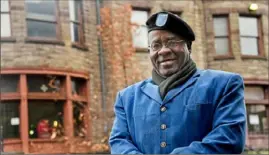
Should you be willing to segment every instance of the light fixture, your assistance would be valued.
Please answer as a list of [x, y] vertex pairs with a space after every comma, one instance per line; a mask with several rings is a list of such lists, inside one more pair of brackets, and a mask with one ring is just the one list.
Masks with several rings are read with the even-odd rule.
[[54, 127], [57, 127], [58, 126], [58, 122], [56, 121], [54, 121], [53, 124]]
[[256, 11], [258, 9], [258, 5], [255, 3], [251, 3], [248, 8], [250, 12], [251, 11]]
[[29, 132], [30, 135], [33, 135], [34, 133], [33, 129], [32, 131], [31, 129]]

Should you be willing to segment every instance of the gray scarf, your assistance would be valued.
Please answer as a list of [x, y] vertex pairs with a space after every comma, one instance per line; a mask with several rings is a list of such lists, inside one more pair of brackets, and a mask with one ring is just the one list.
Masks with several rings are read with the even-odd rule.
[[197, 70], [196, 65], [190, 57], [189, 52], [182, 52], [183, 60], [182, 64], [179, 71], [170, 76], [166, 78], [160, 75], [156, 71], [156, 69], [153, 69], [152, 74], [152, 78], [154, 82], [158, 85], [159, 85], [159, 89], [160, 95], [162, 99], [163, 100], [165, 96], [168, 92], [169, 91], [178, 85], [182, 84], [192, 76], [196, 71]]

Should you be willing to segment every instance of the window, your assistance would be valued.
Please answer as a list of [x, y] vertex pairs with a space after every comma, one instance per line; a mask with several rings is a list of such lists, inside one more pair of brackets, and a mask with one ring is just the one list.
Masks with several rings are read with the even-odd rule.
[[[247, 106], [247, 115], [248, 131], [250, 135], [262, 135], [260, 134], [264, 135], [264, 134], [268, 135], [268, 113], [267, 111], [269, 110], [267, 105], [266, 105], [268, 102], [268, 100], [266, 100], [266, 86], [248, 85], [245, 88], [245, 98]], [[265, 101], [264, 103], [262, 102]]]
[[215, 50], [217, 55], [225, 55], [229, 54], [230, 51], [229, 50], [230, 45], [229, 44], [229, 36], [228, 21], [228, 17], [224, 16], [217, 16], [213, 17], [214, 32], [215, 36]]
[[52, 75], [45, 75], [47, 76], [41, 75], [28, 75], [27, 77], [28, 91], [31, 92], [58, 92], [60, 91], [63, 78], [63, 77], [56, 76]]
[[247, 109], [248, 130], [250, 134], [268, 134], [268, 119], [266, 107], [265, 105], [249, 105], [248, 104]]
[[83, 14], [82, 5], [82, 0], [69, 0], [69, 4], [70, 18], [70, 22], [71, 38], [72, 42], [74, 42], [80, 44], [84, 44], [83, 27], [83, 23], [82, 12]]
[[18, 88], [19, 76], [17, 75], [1, 75], [0, 78], [0, 86], [1, 86], [0, 90], [1, 90], [0, 92], [2, 93], [17, 92], [18, 92]]
[[7, 0], [1, 0], [1, 38], [4, 37], [10, 37], [11, 35], [11, 31], [10, 16], [10, 12], [9, 1]]
[[86, 133], [85, 124], [84, 125], [85, 121], [84, 123], [85, 119], [84, 121], [85, 115], [84, 113], [85, 105], [87, 105], [81, 102], [74, 101], [73, 104], [73, 115], [74, 131], [74, 136], [85, 137]]
[[148, 11], [138, 10], [132, 10], [131, 21], [134, 26], [133, 27], [133, 33], [132, 31], [133, 39], [133, 46], [137, 48], [148, 48], [148, 33], [146, 25], [145, 25], [148, 18]]
[[81, 96], [85, 95], [85, 91], [83, 89], [85, 88], [86, 84], [86, 80], [81, 79], [77, 78], [72, 78], [72, 94], [75, 95], [83, 95]]
[[30, 37], [41, 37], [54, 39], [57, 38], [57, 11], [56, 7], [57, 5], [55, 0], [51, 0], [47, 1], [43, 0], [26, 0], [27, 20], [26, 18], [27, 24], [27, 35]]
[[240, 39], [241, 53], [244, 55], [259, 55], [259, 41], [260, 39], [258, 25], [258, 18], [256, 17], [248, 17], [240, 16], [239, 21]]
[[49, 138], [54, 139], [52, 138], [60, 137], [64, 135], [63, 118], [63, 102], [57, 101], [44, 100], [38, 101], [31, 100], [27, 102], [29, 103], [28, 104], [29, 130], [29, 137], [32, 138]]
[[[0, 122], [0, 126], [2, 126], [4, 130], [4, 142], [7, 141], [7, 142], [21, 139], [21, 143], [34, 143], [40, 140], [45, 143], [49, 140], [61, 140], [67, 137], [84, 138], [88, 136], [87, 131], [88, 126], [85, 120], [89, 117], [88, 106], [89, 100], [87, 94], [88, 90], [87, 73], [67, 72], [60, 70], [54, 71], [56, 70], [10, 70], [2, 69], [1, 74]], [[29, 140], [22, 138], [26, 135], [29, 135]], [[26, 128], [30, 129], [28, 131], [24, 130]]]
[[255, 86], [248, 86], [246, 87], [245, 88], [245, 92], [244, 96], [245, 94], [245, 99], [250, 100], [263, 100], [265, 98], [264, 93], [264, 89], [263, 87]]
[[3, 128], [2, 133], [3, 131], [3, 138], [20, 138], [19, 126], [20, 122], [19, 115], [19, 105], [20, 105], [18, 101], [1, 101], [0, 106], [0, 126], [4, 127]]

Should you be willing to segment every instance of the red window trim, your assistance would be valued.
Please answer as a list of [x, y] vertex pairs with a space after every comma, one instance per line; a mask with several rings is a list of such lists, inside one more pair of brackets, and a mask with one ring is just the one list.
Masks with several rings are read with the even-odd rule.
[[[19, 83], [20, 87], [20, 91], [16, 93], [1, 93], [1, 101], [3, 96], [5, 96], [5, 100], [14, 100], [14, 94], [16, 94], [16, 100], [20, 100], [20, 121], [21, 119], [20, 128], [20, 138], [15, 140], [15, 142], [12, 142], [12, 139], [4, 139], [5, 144], [18, 143], [22, 142], [22, 149], [24, 153], [29, 153], [29, 142], [34, 141], [38, 142], [44, 140], [34, 139], [29, 139], [28, 132], [29, 128], [28, 115], [28, 99], [48, 99], [48, 97], [52, 95], [52, 93], [45, 93], [45, 95], [41, 93], [33, 93], [27, 91], [27, 81], [26, 76], [29, 74], [40, 74], [47, 75], [45, 74], [61, 75], [66, 77], [66, 82], [64, 83], [66, 91], [66, 95], [60, 95], [61, 99], [65, 100], [64, 107], [64, 116], [65, 136], [72, 138], [76, 138], [73, 133], [74, 133], [74, 127], [70, 128], [71, 127], [67, 125], [73, 126], [73, 113], [72, 102], [77, 101], [84, 102], [87, 107], [84, 108], [89, 110], [89, 103], [90, 99], [88, 93], [89, 95], [89, 81], [88, 72], [76, 72], [72, 71], [68, 72], [67, 70], [61, 70], [45, 68], [39, 69], [24, 69], [8, 68], [10, 69], [4, 68], [6, 69], [1, 69], [1, 74], [20, 74], [20, 79]], [[82, 78], [86, 80], [84, 92], [85, 96], [76, 96], [72, 95], [71, 86], [71, 77]], [[89, 139], [91, 138], [90, 127], [91, 126], [89, 118], [90, 112], [85, 110], [85, 122], [87, 122], [85, 127], [87, 132], [85, 138]], [[58, 141], [57, 137], [53, 142]], [[49, 99], [54, 99], [53, 97]], [[54, 97], [58, 95], [56, 94]]]

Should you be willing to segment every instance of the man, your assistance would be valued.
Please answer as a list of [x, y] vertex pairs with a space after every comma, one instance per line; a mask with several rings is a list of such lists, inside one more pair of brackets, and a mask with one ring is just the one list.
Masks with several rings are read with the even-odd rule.
[[190, 57], [192, 43], [195, 39], [194, 33], [189, 25], [177, 16], [168, 12], [159, 12], [151, 16], [146, 23], [148, 28], [150, 45], [149, 49], [150, 57], [153, 67], [152, 78], [146, 80], [135, 84], [119, 92], [115, 104], [115, 118], [109, 141], [112, 154], [181, 154], [179, 153], [190, 154], [198, 153], [207, 154], [212, 153], [216, 154], [221, 153], [240, 153], [243, 151], [245, 142], [246, 114], [244, 100], [244, 88], [242, 78], [237, 74], [220, 71], [208, 70], [201, 70], [197, 69], [195, 64]]

